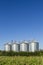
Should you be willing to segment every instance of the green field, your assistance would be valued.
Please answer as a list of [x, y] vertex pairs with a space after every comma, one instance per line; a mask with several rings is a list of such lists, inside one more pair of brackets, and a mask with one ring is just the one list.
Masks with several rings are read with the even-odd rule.
[[37, 57], [39, 56], [32, 56], [28, 57], [24, 56], [11, 56], [13, 57], [9, 56], [0, 56], [0, 65], [43, 65], [43, 56]]

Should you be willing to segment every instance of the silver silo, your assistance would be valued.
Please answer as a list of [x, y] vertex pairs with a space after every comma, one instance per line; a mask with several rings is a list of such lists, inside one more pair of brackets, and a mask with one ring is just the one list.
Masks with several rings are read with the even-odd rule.
[[28, 52], [29, 48], [28, 50], [29, 46], [28, 42], [24, 40], [24, 42], [23, 40], [20, 44], [20, 51]]
[[11, 44], [10, 43], [6, 43], [5, 45], [4, 43], [4, 50], [7, 51], [11, 51]]
[[16, 40], [12, 45], [12, 51], [19, 52], [20, 50], [20, 44], [17, 44]]
[[39, 51], [39, 43], [35, 41], [33, 41], [29, 43], [29, 52], [32, 52]]

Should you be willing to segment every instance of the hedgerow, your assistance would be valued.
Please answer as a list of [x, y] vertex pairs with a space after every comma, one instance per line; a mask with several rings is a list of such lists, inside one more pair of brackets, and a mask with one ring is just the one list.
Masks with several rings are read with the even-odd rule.
[[8, 51], [9, 52], [4, 51], [0, 51], [0, 56], [43, 56], [43, 51], [39, 51], [31, 52], [20, 52]]

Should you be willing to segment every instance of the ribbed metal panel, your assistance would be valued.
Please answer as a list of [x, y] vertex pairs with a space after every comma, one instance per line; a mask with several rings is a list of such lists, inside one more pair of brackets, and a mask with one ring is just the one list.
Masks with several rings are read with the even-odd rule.
[[4, 50], [6, 51], [10, 51], [11, 49], [11, 45], [8, 43], [7, 42], [4, 46]]
[[28, 42], [24, 41], [20, 44], [20, 51], [28, 52], [28, 48], [29, 46]]
[[31, 42], [29, 45], [29, 52], [34, 52], [39, 50], [39, 43], [37, 42]]
[[19, 52], [20, 50], [20, 44], [17, 44], [15, 41], [12, 45], [12, 51]]

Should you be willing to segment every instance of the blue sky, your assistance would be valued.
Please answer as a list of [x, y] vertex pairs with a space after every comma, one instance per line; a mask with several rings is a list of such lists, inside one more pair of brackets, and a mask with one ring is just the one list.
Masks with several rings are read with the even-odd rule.
[[4, 46], [4, 43], [12, 40], [16, 40], [18, 41], [21, 40], [19, 41], [24, 40], [31, 40], [35, 39], [35, 40], [39, 41], [41, 50], [43, 47], [43, 0], [0, 0], [0, 49], [3, 49], [4, 48], [3, 44]]

